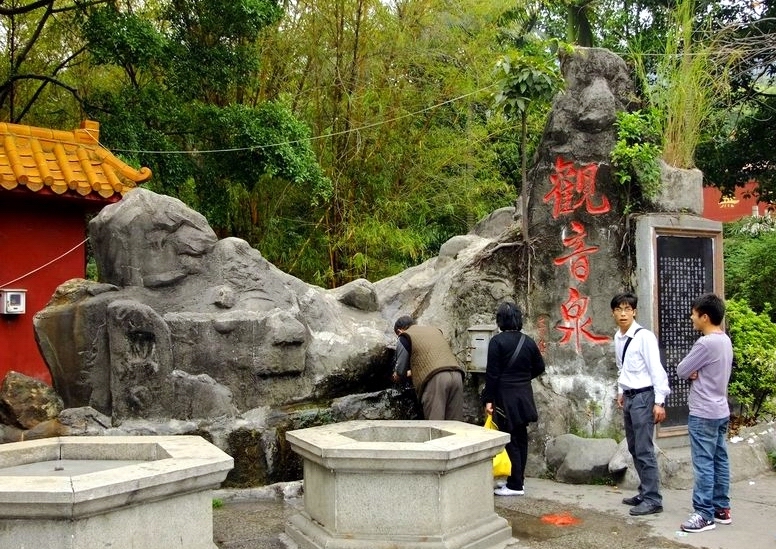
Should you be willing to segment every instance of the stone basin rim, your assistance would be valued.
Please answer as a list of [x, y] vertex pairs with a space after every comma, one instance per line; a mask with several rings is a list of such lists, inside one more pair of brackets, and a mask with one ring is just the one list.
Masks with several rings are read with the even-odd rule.
[[[286, 437], [293, 450], [304, 457], [328, 466], [337, 461], [350, 461], [348, 468], [363, 468], [374, 467], [375, 460], [380, 460], [380, 466], [389, 469], [403, 467], [402, 462], [414, 462], [417, 469], [431, 469], [439, 467], [431, 462], [447, 462], [446, 468], [454, 462], [465, 461], [483, 454], [495, 455], [509, 440], [509, 434], [466, 423], [453, 421], [401, 420], [356, 420], [286, 432]], [[349, 432], [361, 431], [370, 427], [385, 429], [435, 429], [443, 435], [421, 442], [397, 442], [356, 440], [347, 436]]]
[[234, 459], [197, 435], [172, 436], [60, 437], [0, 445], [0, 467], [47, 461], [49, 457], [66, 455], [70, 458], [84, 451], [100, 451], [97, 461], [123, 458], [118, 453], [134, 446], [148, 456], [143, 462], [74, 476], [6, 476], [0, 484], [0, 519], [23, 518], [74, 518], [104, 513], [125, 506], [218, 487], [233, 466]]

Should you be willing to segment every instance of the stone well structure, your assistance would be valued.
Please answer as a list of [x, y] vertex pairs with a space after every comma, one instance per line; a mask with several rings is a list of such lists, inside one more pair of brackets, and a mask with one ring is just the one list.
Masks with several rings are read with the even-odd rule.
[[106, 547], [113, 549], [216, 549], [213, 539], [211, 490], [218, 487], [234, 464], [232, 458], [199, 436], [153, 437], [63, 437], [0, 445], [0, 547], [28, 548], [91, 549]]
[[511, 542], [511, 529], [505, 520], [495, 513], [492, 483], [492, 458], [509, 440], [508, 434], [460, 422], [450, 421], [353, 421], [287, 432], [286, 437], [293, 450], [304, 458], [304, 511], [290, 519], [285, 532], [300, 548], [309, 549], [501, 549]]

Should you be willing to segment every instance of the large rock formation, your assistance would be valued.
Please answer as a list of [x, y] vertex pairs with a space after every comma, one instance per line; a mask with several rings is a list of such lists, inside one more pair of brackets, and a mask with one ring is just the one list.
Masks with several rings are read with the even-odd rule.
[[[230, 415], [263, 405], [278, 406], [292, 402], [347, 395], [353, 378], [362, 378], [381, 363], [387, 342], [388, 321], [374, 311], [377, 302], [373, 285], [359, 280], [332, 292], [311, 286], [278, 270], [243, 241], [233, 238], [218, 240], [202, 216], [175, 199], [138, 188], [118, 204], [106, 208], [91, 221], [89, 228], [102, 283], [73, 280], [61, 287], [47, 308], [34, 319], [41, 347], [53, 373], [55, 386], [69, 408], [88, 405], [119, 420], [127, 418], [188, 418]], [[191, 392], [196, 393], [197, 406], [180, 403]], [[65, 350], [57, 343], [68, 340], [70, 344]]]
[[[415, 417], [411, 391], [400, 387], [388, 389], [394, 338], [391, 325], [400, 314], [412, 314], [422, 323], [440, 326], [463, 363], [471, 344], [468, 327], [494, 323], [494, 311], [501, 300], [516, 300], [526, 311], [526, 329], [540, 344], [548, 365], [548, 373], [535, 383], [541, 421], [533, 429], [529, 475], [544, 472], [544, 441], [572, 430], [601, 432], [620, 421], [612, 415], [616, 371], [611, 351], [609, 298], [629, 282], [619, 193], [609, 173], [608, 155], [615, 140], [614, 117], [633, 100], [633, 89], [624, 61], [603, 49], [579, 49], [561, 62], [568, 89], [557, 98], [531, 172], [530, 233], [522, 239], [509, 210], [499, 210], [468, 234], [454, 237], [442, 246], [438, 257], [375, 284], [362, 279], [331, 291], [312, 286], [278, 270], [241, 239], [217, 239], [203, 217], [177, 200], [138, 188], [94, 218], [88, 227], [102, 282], [72, 280], [60, 287], [47, 308], [35, 316], [36, 334], [58, 391], [68, 408], [92, 407], [78, 417], [110, 416], [113, 429], [126, 433], [185, 432], [202, 434], [236, 457], [237, 464], [231, 478], [234, 485], [298, 478], [300, 472], [282, 438], [285, 430], [337, 419]], [[481, 373], [467, 376], [466, 419], [483, 421], [478, 396], [482, 383]]]

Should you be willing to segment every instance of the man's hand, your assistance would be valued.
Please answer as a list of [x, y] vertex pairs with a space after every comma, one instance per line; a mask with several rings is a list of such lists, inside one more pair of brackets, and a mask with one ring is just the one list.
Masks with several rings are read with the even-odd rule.
[[618, 394], [616, 399], [617, 407], [620, 409], [624, 408], [623, 407], [624, 402], [623, 401], [623, 396], [622, 394]]
[[692, 380], [691, 381], [698, 379], [698, 371], [694, 371], [688, 376], [688, 380]]
[[666, 418], [666, 413], [664, 407], [660, 405], [655, 404], [653, 408], [653, 416], [655, 424], [663, 422]]
[[396, 383], [399, 381], [400, 377], [398, 373], [397, 372], [393, 372], [392, 377], [393, 382]]
[[486, 413], [487, 414], [492, 415], [493, 413], [493, 404], [489, 402], [490, 403], [486, 403], [484, 408]]

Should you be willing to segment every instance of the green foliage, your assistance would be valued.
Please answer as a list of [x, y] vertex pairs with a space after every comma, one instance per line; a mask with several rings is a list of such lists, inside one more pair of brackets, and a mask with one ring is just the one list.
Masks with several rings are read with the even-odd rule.
[[218, 509], [224, 506], [224, 501], [218, 498], [213, 498], [212, 503], [212, 508], [214, 509]]
[[83, 37], [87, 43], [95, 63], [102, 65], [114, 64], [126, 68], [135, 66], [144, 67], [151, 67], [163, 60], [166, 40], [153, 26], [151, 21], [135, 13], [122, 13], [111, 7], [101, 7], [94, 11], [86, 20], [83, 26]]
[[651, 199], [656, 197], [661, 187], [660, 167], [658, 162], [661, 152], [660, 145], [661, 137], [657, 130], [655, 110], [651, 109], [643, 112], [639, 110], [632, 112], [619, 111], [617, 115], [617, 140], [610, 156], [616, 179], [622, 187], [624, 196], [625, 212], [629, 213], [640, 198]]
[[[151, 2], [129, 7], [116, 4], [91, 11], [82, 26], [97, 77], [88, 89], [87, 113], [101, 122], [101, 141], [130, 164], [150, 166], [155, 176], [146, 188], [177, 197], [204, 214], [219, 236], [238, 236], [248, 241], [282, 269], [300, 268], [308, 280], [319, 282], [322, 278], [316, 274], [328, 259], [319, 239], [313, 237], [315, 209], [331, 197], [331, 181], [324, 175], [310, 143], [310, 130], [282, 100], [256, 101], [260, 61], [256, 44], [266, 27], [277, 23], [283, 12], [276, 0], [177, 0], [161, 5]], [[313, 250], [306, 262], [296, 262], [288, 256], [299, 250]]]
[[739, 236], [744, 237], [755, 237], [766, 236], [770, 233], [776, 232], [776, 217], [768, 216], [747, 216], [736, 222], [725, 226], [725, 235], [733, 237]]
[[[662, 156], [668, 165], [687, 169], [695, 167], [695, 152], [702, 138], [704, 124], [728, 89], [728, 78], [725, 66], [716, 63], [714, 44], [708, 31], [704, 31], [696, 22], [696, 0], [679, 0], [671, 11], [663, 51], [659, 52], [638, 51], [638, 45], [634, 45], [633, 55], [644, 92], [651, 106], [655, 109], [658, 132], [662, 135]], [[659, 60], [654, 66], [648, 58], [655, 53], [659, 53]], [[709, 17], [702, 26], [710, 27]]]
[[[568, 432], [582, 438], [588, 438], [613, 439], [619, 443], [624, 437], [624, 433], [621, 423], [613, 422], [607, 425], [602, 430], [601, 425], [604, 418], [603, 413], [604, 410], [602, 402], [594, 399], [587, 399], [582, 415], [574, 413], [568, 416]], [[580, 422], [578, 418], [584, 415], [584, 422]]]
[[564, 88], [564, 82], [560, 72], [557, 60], [552, 52], [557, 43], [534, 41], [527, 41], [522, 50], [502, 57], [496, 64], [495, 73], [497, 91], [494, 95], [494, 103], [508, 119], [513, 118], [519, 119], [521, 124], [520, 141], [521, 158], [520, 162], [521, 170], [520, 204], [521, 216], [521, 236], [525, 242], [529, 239], [528, 203], [530, 192], [527, 177], [527, 141], [528, 115], [531, 108], [550, 104], [556, 93]]
[[769, 1], [750, 4], [745, 2], [729, 3], [725, 11], [732, 14], [737, 24], [723, 27], [727, 32], [718, 38], [719, 49], [729, 54], [733, 68], [732, 106], [723, 111], [720, 123], [709, 134], [699, 148], [698, 163], [708, 181], [730, 194], [737, 185], [743, 185], [752, 180], [757, 181], [758, 193], [765, 202], [776, 202], [776, 132], [773, 132], [773, 114], [776, 110], [776, 87], [773, 82], [776, 71], [776, 58], [772, 54], [773, 45], [776, 41], [776, 2]]
[[768, 402], [776, 393], [776, 326], [765, 313], [754, 313], [744, 301], [731, 299], [727, 301], [727, 310], [726, 315], [729, 333], [733, 344], [734, 358], [734, 368], [729, 387], [729, 393], [736, 401], [740, 407], [741, 415], [747, 418], [756, 419], [768, 406]]
[[557, 92], [563, 88], [564, 82], [560, 74], [557, 59], [545, 53], [533, 54], [522, 52], [516, 52], [510, 55], [506, 55], [497, 61], [495, 68], [495, 75], [497, 91], [494, 95], [495, 105], [501, 108], [506, 116], [518, 118], [522, 117], [534, 103], [549, 103]]
[[325, 136], [312, 142], [317, 157], [333, 188], [329, 199], [306, 211], [307, 238], [288, 246], [278, 267], [326, 286], [337, 286], [359, 277], [381, 279], [437, 255], [440, 245], [454, 235], [468, 232], [481, 217], [510, 202], [509, 188], [504, 181], [495, 146], [509, 141], [511, 129], [489, 116], [486, 89], [490, 83], [498, 29], [496, 22], [507, 1], [481, 3], [471, 0], [451, 4], [437, 0], [395, 4], [369, 0], [309, 0], [289, 5], [288, 18], [262, 41], [262, 93], [279, 98], [312, 128], [312, 135]]
[[764, 218], [752, 218], [726, 228], [727, 235], [724, 247], [725, 275], [725, 288], [727, 297], [743, 301], [755, 312], [770, 314], [771, 320], [776, 321], [776, 312], [769, 308], [768, 304], [776, 304], [776, 286], [773, 282], [776, 278], [776, 232], [769, 230], [774, 224]]
[[86, 280], [95, 281], [99, 281], [99, 273], [96, 262], [94, 258], [90, 256], [87, 261], [86, 267], [86, 271], [85, 276]]
[[757, 183], [757, 193], [763, 202], [776, 202], [776, 134], [773, 130], [773, 114], [776, 110], [776, 88], [755, 93], [756, 98], [751, 100], [751, 105], [743, 105], [736, 109], [728, 111], [728, 117], [699, 145], [698, 158], [698, 166], [704, 173], [705, 178], [726, 193], [733, 193], [737, 186], [742, 186], [753, 180]]
[[605, 476], [592, 478], [589, 484], [597, 486], [607, 486], [614, 487], [618, 485], [617, 480], [610, 474]]

